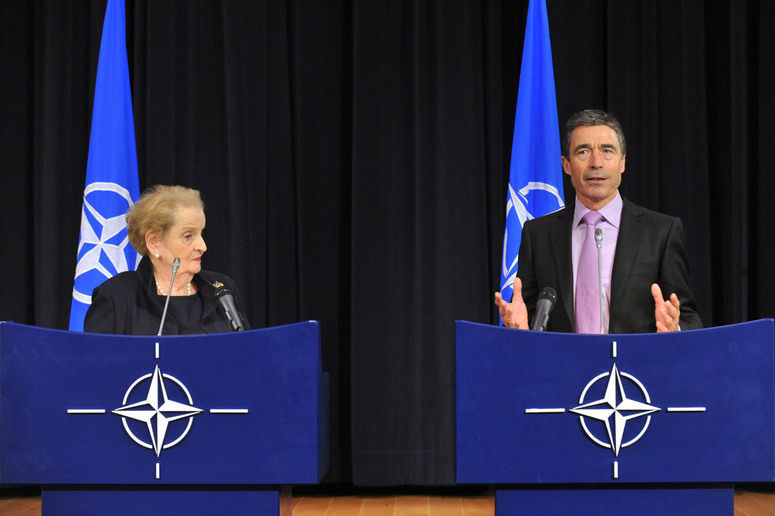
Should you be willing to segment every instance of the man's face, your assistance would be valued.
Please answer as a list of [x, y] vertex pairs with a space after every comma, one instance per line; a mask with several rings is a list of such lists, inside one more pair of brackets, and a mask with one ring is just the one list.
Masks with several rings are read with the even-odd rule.
[[565, 173], [569, 175], [580, 201], [588, 208], [597, 211], [613, 199], [621, 182], [621, 176], [625, 169], [625, 160], [626, 156], [622, 155], [618, 138], [615, 129], [605, 125], [594, 125], [592, 126], [580, 126], [573, 130], [570, 141], [569, 158], [562, 157], [562, 163]]

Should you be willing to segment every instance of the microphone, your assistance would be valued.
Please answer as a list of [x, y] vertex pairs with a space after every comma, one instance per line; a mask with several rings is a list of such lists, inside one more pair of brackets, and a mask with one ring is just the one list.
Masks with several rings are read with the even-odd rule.
[[238, 310], [236, 308], [233, 295], [230, 289], [223, 285], [219, 285], [215, 290], [215, 296], [225, 313], [228, 320], [231, 331], [243, 331], [245, 328]]
[[600, 334], [605, 334], [604, 315], [603, 317], [604, 309], [603, 282], [602, 277], [602, 244], [603, 236], [601, 227], [595, 230], [595, 241], [597, 249], [598, 259], [598, 278], [599, 292], [600, 314]]
[[541, 331], [545, 331], [546, 329], [550, 314], [556, 304], [557, 298], [556, 291], [551, 287], [545, 287], [540, 293], [536, 305], [536, 311], [534, 315], [531, 327], [531, 330]]
[[169, 302], [171, 294], [173, 287], [174, 279], [177, 271], [180, 265], [180, 257], [175, 257], [172, 264], [172, 275], [168, 291], [166, 298], [161, 320], [157, 336], [161, 336], [163, 327], [166, 317]]

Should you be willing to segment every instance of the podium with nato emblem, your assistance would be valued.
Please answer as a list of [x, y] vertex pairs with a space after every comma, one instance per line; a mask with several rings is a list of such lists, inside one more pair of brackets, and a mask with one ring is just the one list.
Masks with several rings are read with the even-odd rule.
[[327, 418], [328, 378], [321, 368], [319, 324], [315, 321], [235, 333], [188, 336], [118, 336], [68, 332], [0, 322], [0, 481], [4, 484], [41, 484], [43, 514], [290, 514], [289, 485], [319, 483], [328, 466]]
[[773, 351], [773, 321], [769, 319], [734, 325], [666, 334], [582, 335], [515, 330], [460, 321], [456, 322], [456, 440], [458, 484], [488, 484], [496, 488], [496, 515], [532, 514], [733, 514], [734, 483], [775, 481], [775, 357]]

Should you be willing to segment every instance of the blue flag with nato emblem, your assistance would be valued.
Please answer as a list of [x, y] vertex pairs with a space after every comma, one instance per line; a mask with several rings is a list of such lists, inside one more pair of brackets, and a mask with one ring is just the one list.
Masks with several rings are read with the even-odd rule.
[[547, 10], [545, 0], [530, 0], [527, 19], [516, 111], [506, 209], [506, 222], [504, 234], [500, 290], [504, 300], [511, 300], [513, 293], [513, 283], [517, 273], [522, 227], [525, 221], [556, 211], [564, 206], [560, 138]]
[[119, 272], [135, 269], [140, 257], [128, 242], [125, 213], [139, 197], [139, 182], [131, 94], [126, 46], [125, 5], [124, 0], [109, 0], [104, 20], [96, 79], [90, 140], [73, 295], [69, 327], [70, 331], [83, 331], [84, 316], [91, 302], [92, 289]]

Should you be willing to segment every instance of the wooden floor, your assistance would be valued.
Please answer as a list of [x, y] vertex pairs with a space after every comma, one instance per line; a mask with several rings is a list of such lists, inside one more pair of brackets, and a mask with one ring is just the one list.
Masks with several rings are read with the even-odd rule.
[[494, 512], [494, 497], [486, 495], [472, 496], [411, 495], [382, 494], [384, 495], [351, 495], [331, 497], [325, 496], [297, 496], [292, 503], [292, 516], [423, 516], [427, 515], [440, 516], [492, 516]]
[[[294, 516], [490, 516], [494, 514], [494, 497], [487, 495], [473, 495], [459, 496], [410, 494], [402, 495], [393, 494], [328, 496], [305, 495], [294, 497], [292, 504]], [[22, 490], [0, 491], [0, 516], [41, 516], [41, 501], [39, 493], [34, 490]], [[775, 491], [764, 492], [737, 490], [734, 499], [734, 516], [775, 516]]]

